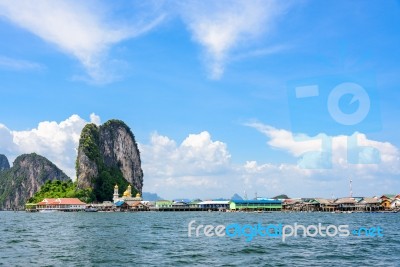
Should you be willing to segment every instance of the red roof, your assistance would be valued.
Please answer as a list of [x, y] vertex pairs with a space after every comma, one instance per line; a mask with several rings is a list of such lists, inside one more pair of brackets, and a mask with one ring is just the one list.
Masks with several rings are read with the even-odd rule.
[[44, 205], [52, 203], [57, 199], [51, 198], [46, 198], [41, 201], [42, 202], [37, 203], [37, 205]]
[[43, 200], [40, 202], [36, 204], [39, 205], [85, 205], [87, 204], [81, 201], [77, 198], [56, 198], [58, 199], [51, 198], [47, 198]]
[[145, 206], [147, 205], [142, 204], [141, 201], [137, 201], [133, 203], [129, 206], [134, 207], [136, 207], [140, 205]]

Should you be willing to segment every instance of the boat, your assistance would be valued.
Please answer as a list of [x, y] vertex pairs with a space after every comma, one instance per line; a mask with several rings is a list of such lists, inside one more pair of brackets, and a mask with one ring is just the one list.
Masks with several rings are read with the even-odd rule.
[[98, 209], [92, 206], [90, 206], [84, 209], [86, 210], [83, 211], [88, 212], [98, 212]]
[[55, 209], [40, 209], [39, 212], [43, 212], [47, 213], [52, 212], [59, 212], [59, 210]]

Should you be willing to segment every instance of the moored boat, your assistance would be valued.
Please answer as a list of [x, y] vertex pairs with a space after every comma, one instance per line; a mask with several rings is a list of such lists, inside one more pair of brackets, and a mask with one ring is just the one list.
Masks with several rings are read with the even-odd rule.
[[84, 209], [86, 210], [83, 211], [88, 212], [97, 212], [98, 210], [98, 209], [92, 206], [90, 206]]
[[52, 212], [59, 212], [59, 210], [53, 209], [40, 209], [37, 211], [42, 212], [47, 212], [45, 213]]

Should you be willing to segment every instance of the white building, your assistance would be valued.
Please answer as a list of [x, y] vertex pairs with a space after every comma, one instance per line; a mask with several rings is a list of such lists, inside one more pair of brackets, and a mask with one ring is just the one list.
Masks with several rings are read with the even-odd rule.
[[135, 197], [132, 197], [132, 188], [129, 184], [126, 190], [120, 198], [119, 195], [119, 191], [118, 193], [119, 188], [118, 185], [115, 185], [114, 190], [113, 198], [113, 202], [116, 203], [120, 201], [126, 202], [126, 203], [130, 204], [134, 202], [138, 202], [138, 201], [142, 202], [143, 198], [142, 200], [140, 193], [137, 193]]

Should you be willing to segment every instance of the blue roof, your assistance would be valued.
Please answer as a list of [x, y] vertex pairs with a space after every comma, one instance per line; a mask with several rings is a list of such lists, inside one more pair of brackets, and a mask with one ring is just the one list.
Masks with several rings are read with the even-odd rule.
[[117, 207], [121, 206], [124, 202], [125, 201], [119, 201], [115, 203], [116, 208]]
[[279, 200], [262, 199], [264, 200], [231, 200], [231, 202], [238, 204], [280, 204], [283, 202]]

